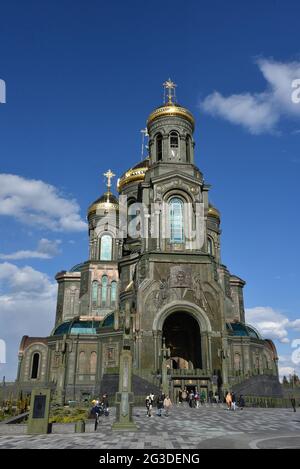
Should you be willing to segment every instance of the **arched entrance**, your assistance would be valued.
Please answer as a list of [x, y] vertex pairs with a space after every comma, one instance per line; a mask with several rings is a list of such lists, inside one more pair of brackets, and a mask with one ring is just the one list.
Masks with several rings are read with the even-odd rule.
[[175, 369], [187, 369], [202, 368], [201, 338], [199, 325], [195, 318], [188, 313], [184, 312], [174, 312], [167, 317], [163, 324], [162, 336], [165, 338], [167, 348], [170, 348], [171, 354], [172, 367]]

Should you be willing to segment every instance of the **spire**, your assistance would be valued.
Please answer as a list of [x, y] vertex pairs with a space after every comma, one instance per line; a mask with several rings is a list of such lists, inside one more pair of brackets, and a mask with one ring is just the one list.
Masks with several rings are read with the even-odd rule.
[[170, 77], [168, 80], [163, 83], [164, 91], [164, 103], [170, 104], [174, 104], [176, 100], [176, 91], [175, 89], [177, 86], [171, 79]]
[[107, 192], [110, 192], [111, 184], [111, 179], [116, 176], [115, 175], [110, 169], [105, 173], [103, 174], [107, 179], [107, 184], [106, 182], [107, 188]]

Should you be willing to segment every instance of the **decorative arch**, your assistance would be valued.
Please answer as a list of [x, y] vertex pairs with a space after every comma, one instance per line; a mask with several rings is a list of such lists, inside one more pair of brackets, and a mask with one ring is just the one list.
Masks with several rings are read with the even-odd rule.
[[201, 358], [201, 369], [211, 369], [211, 351], [210, 334], [212, 330], [210, 322], [204, 310], [195, 304], [186, 301], [178, 300], [174, 300], [161, 309], [156, 315], [153, 322], [153, 332], [155, 344], [155, 366], [159, 368], [159, 358], [162, 342], [163, 327], [166, 320], [174, 313], [179, 313], [181, 312], [190, 315], [198, 323], [200, 336]]
[[161, 309], [156, 315], [154, 319], [152, 328], [154, 332], [158, 331], [162, 331], [164, 322], [168, 316], [175, 312], [181, 311], [188, 313], [195, 318], [199, 325], [201, 332], [211, 332], [212, 328], [209, 319], [204, 310], [195, 304], [180, 300], [176, 300], [171, 302]]

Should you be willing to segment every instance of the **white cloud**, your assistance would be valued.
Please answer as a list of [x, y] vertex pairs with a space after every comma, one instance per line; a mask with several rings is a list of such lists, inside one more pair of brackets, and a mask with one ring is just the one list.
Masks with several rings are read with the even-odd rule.
[[70, 200], [64, 197], [59, 193], [58, 189], [51, 185], [39, 180], [26, 179], [17, 175], [7, 174], [0, 174], [0, 215], [12, 216], [23, 223], [58, 231], [81, 231], [86, 229], [86, 224], [81, 218], [79, 213], [80, 209], [78, 203], [74, 200]]
[[200, 103], [200, 107], [206, 112], [214, 116], [220, 117], [232, 123], [241, 125], [253, 134], [260, 134], [266, 132], [272, 132], [276, 130], [276, 125], [282, 117], [287, 116], [300, 119], [300, 103], [293, 102], [292, 97], [293, 91], [292, 84], [294, 80], [300, 78], [300, 62], [291, 62], [287, 63], [277, 62], [273, 60], [261, 59], [256, 62], [267, 83], [266, 91], [259, 93], [251, 93], [247, 92], [239, 94], [235, 94], [225, 97], [217, 91], [209, 95]]
[[282, 343], [289, 343], [288, 330], [292, 329], [296, 331], [300, 331], [300, 318], [292, 321], [286, 316], [280, 312], [276, 311], [271, 307], [255, 307], [246, 309], [246, 318], [248, 322], [258, 329], [262, 336], [267, 338], [279, 340]]
[[45, 273], [36, 270], [29, 266], [20, 268], [13, 264], [5, 262], [0, 265], [0, 283], [1, 287], [0, 296], [0, 338], [5, 340], [7, 348], [7, 365], [0, 365], [0, 374], [6, 376], [7, 380], [12, 380], [16, 378], [18, 348], [23, 335], [38, 336], [48, 336], [54, 325], [57, 288], [56, 283], [51, 281]]
[[53, 241], [43, 238], [38, 242], [37, 248], [34, 250], [20, 250], [10, 254], [4, 254], [0, 253], [0, 259], [7, 260], [17, 260], [33, 258], [49, 259], [60, 253], [59, 246], [61, 242], [60, 240], [53, 240]]

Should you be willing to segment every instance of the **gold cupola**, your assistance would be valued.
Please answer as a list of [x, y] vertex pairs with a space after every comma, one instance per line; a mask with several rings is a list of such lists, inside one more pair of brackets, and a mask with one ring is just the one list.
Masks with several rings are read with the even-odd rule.
[[118, 191], [121, 192], [124, 187], [130, 183], [135, 182], [141, 182], [144, 180], [146, 172], [148, 171], [150, 162], [149, 157], [147, 157], [142, 161], [137, 164], [131, 168], [122, 175], [120, 179], [118, 179], [117, 186]]
[[164, 104], [160, 106], [153, 111], [148, 118], [147, 123], [147, 129], [156, 120], [163, 117], [168, 117], [173, 116], [180, 117], [186, 120], [191, 124], [193, 129], [195, 125], [194, 117], [190, 111], [184, 107], [179, 105], [176, 101], [175, 89], [177, 85], [169, 78], [163, 85], [164, 87]]
[[119, 211], [119, 203], [117, 198], [111, 191], [111, 179], [116, 175], [109, 169], [104, 175], [107, 179], [107, 190], [102, 196], [92, 203], [88, 209], [88, 218], [93, 215], [97, 213], [105, 212], [110, 211]]

